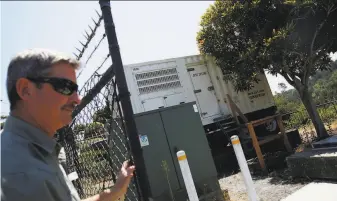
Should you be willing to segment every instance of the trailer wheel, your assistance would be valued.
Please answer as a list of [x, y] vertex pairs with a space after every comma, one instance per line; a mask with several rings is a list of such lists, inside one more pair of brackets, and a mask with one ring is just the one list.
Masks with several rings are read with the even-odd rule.
[[274, 132], [277, 128], [277, 122], [275, 119], [271, 121], [265, 123], [265, 127], [267, 131], [272, 132]]

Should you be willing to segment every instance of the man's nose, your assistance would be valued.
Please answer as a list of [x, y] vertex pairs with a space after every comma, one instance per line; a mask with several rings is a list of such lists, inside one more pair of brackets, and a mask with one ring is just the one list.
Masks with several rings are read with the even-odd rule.
[[77, 93], [79, 92], [74, 92], [71, 97], [72, 101], [73, 102], [77, 105], [79, 105], [81, 102], [81, 98], [79, 94]]

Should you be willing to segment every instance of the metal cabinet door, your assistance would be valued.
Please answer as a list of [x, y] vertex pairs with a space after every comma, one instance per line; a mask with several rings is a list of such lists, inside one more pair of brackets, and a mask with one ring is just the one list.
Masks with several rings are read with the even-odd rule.
[[202, 125], [200, 117], [198, 113], [194, 111], [193, 104], [185, 104], [173, 109], [161, 111], [161, 115], [171, 151], [171, 152], [175, 159], [174, 162], [177, 169], [179, 180], [182, 188], [184, 184], [179, 164], [176, 155], [176, 149], [185, 151], [194, 181], [197, 182], [217, 175], [213, 159], [210, 150], [206, 136]]
[[[160, 115], [158, 112], [154, 112], [135, 116], [135, 120], [137, 129], [139, 135], [147, 135], [149, 144], [148, 146], [144, 146], [142, 147], [146, 170], [148, 178], [151, 191], [152, 197], [160, 196], [161, 194], [170, 192], [170, 187], [172, 191], [179, 189], [178, 179], [176, 173], [168, 144]], [[169, 170], [165, 172], [163, 166], [163, 161], [166, 161], [167, 166]]]
[[189, 73], [191, 81], [193, 85], [194, 91], [197, 101], [197, 103], [199, 107], [201, 117], [204, 118], [210, 117], [221, 114], [220, 108], [214, 91], [214, 87], [212, 83], [206, 67], [205, 65], [199, 65], [197, 66], [193, 66], [193, 68], [190, 68]]

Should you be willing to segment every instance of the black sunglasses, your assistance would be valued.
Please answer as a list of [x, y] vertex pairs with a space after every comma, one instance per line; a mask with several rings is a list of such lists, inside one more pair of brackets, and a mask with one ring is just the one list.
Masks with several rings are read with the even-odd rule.
[[48, 77], [39, 77], [37, 78], [26, 78], [29, 80], [36, 83], [47, 83], [51, 84], [51, 85], [55, 91], [64, 95], [70, 96], [71, 95], [76, 91], [77, 93], [78, 89], [78, 85], [72, 81], [67, 79], [62, 78]]

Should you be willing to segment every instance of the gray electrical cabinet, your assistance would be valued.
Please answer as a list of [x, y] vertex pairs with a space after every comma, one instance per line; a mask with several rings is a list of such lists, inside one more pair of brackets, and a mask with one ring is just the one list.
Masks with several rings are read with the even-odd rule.
[[188, 198], [176, 153], [179, 149], [185, 151], [192, 175], [200, 200], [209, 200], [202, 197], [216, 196], [216, 200], [223, 200], [218, 182], [216, 169], [214, 163], [198, 111], [196, 109], [195, 102], [191, 103], [186, 103], [176, 106], [159, 109], [135, 115], [135, 120], [142, 148], [142, 152], [145, 163], [145, 167], [148, 180], [148, 187], [150, 199], [156, 201], [187, 200]]

